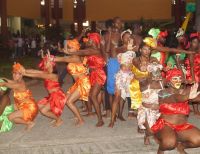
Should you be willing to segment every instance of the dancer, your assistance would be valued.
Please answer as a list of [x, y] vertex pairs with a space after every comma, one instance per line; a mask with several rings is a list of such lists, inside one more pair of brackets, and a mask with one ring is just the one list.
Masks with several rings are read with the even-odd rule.
[[[14, 112], [14, 105], [12, 104], [11, 103], [9, 95], [10, 91], [11, 90], [6, 87], [0, 87], [0, 132], [6, 132], [11, 130], [13, 126], [13, 123], [9, 120], [8, 116], [13, 112]], [[6, 82], [4, 80], [0, 79], [0, 83], [2, 82]]]
[[[80, 125], [84, 124], [84, 121], [80, 114], [80, 113], [77, 107], [75, 106], [75, 102], [79, 99], [84, 101], [88, 101], [89, 93], [91, 86], [89, 79], [89, 75], [87, 75], [88, 73], [86, 66], [84, 66], [84, 57], [79, 56], [75, 55], [71, 55], [73, 56], [61, 57], [55, 57], [55, 62], [64, 62], [68, 63], [67, 67], [67, 71], [72, 75], [75, 81], [75, 82], [72, 87], [71, 86], [67, 92], [66, 91], [67, 100], [66, 104], [72, 111], [76, 117], [77, 118], [77, 122], [76, 125]], [[75, 39], [73, 40], [67, 40], [67, 48], [70, 49], [75, 49], [77, 52], [80, 48], [80, 45], [78, 41]], [[87, 114], [92, 114], [90, 113], [89, 113]]]
[[[114, 125], [114, 124], [116, 116], [117, 108], [122, 97], [123, 101], [128, 97], [130, 97], [129, 87], [130, 83], [134, 76], [133, 75], [131, 71], [132, 61], [136, 56], [135, 52], [134, 51], [130, 51], [132, 50], [134, 45], [133, 40], [129, 40], [131, 45], [128, 44], [127, 46], [127, 50], [130, 50], [123, 53], [118, 54], [118, 60], [120, 64], [120, 69], [116, 75], [116, 80], [115, 84], [116, 84], [115, 92], [112, 109], [112, 115], [110, 125], [108, 126], [112, 128]], [[119, 110], [120, 111], [118, 117], [120, 120], [125, 121], [125, 120], [122, 115], [123, 107], [123, 105], [122, 105]]]
[[53, 73], [53, 71], [55, 64], [54, 57], [50, 55], [49, 51], [47, 54], [40, 63], [39, 66], [42, 71], [30, 69], [24, 69], [23, 75], [29, 77], [35, 78], [39, 78], [44, 79], [44, 85], [47, 90], [49, 94], [49, 95], [38, 102], [39, 109], [42, 114], [47, 117], [53, 119], [52, 124], [53, 122], [53, 126], [57, 127], [61, 125], [63, 122], [60, 116], [61, 116], [62, 113], [66, 102], [66, 97], [60, 86], [59, 82], [58, 81], [58, 77], [57, 75]]
[[76, 51], [75, 49], [71, 49], [65, 50], [66, 55], [67, 54], [74, 55], [87, 56], [87, 62], [86, 62], [90, 70], [90, 75], [89, 75], [91, 86], [90, 93], [89, 97], [91, 102], [93, 103], [98, 119], [96, 126], [99, 127], [103, 126], [104, 122], [103, 121], [101, 112], [100, 105], [97, 98], [101, 90], [101, 89], [105, 83], [106, 79], [106, 75], [104, 69], [103, 69], [105, 66], [105, 61], [99, 48], [100, 48], [100, 37], [98, 33], [90, 33], [89, 35], [88, 33], [88, 38], [86, 41], [86, 49], [75, 52]]
[[33, 99], [31, 91], [28, 89], [26, 87], [25, 83], [23, 79], [23, 75], [24, 67], [18, 63], [17, 63], [13, 65], [13, 80], [8, 80], [10, 79], [2, 78], [7, 82], [2, 82], [0, 83], [0, 87], [4, 86], [14, 90], [14, 97], [15, 103], [14, 108], [15, 106], [15, 111], [9, 115], [9, 119], [10, 121], [18, 124], [22, 124], [26, 125], [26, 130], [29, 130], [35, 125], [34, 120], [38, 112], [38, 107], [34, 99]]
[[153, 62], [147, 66], [147, 71], [150, 73], [149, 78], [147, 81], [146, 85], [141, 86], [142, 98], [142, 105], [139, 107], [138, 112], [137, 118], [138, 122], [138, 125], [141, 130], [145, 130], [144, 143], [146, 145], [150, 144], [150, 140], [149, 135], [147, 130], [146, 132], [146, 127], [147, 129], [151, 128], [156, 121], [159, 117], [160, 116], [159, 111], [157, 107], [158, 103], [158, 93], [164, 86], [162, 80], [161, 71], [163, 67], [162, 66], [162, 65], [155, 62]]
[[182, 154], [186, 153], [183, 149], [190, 148], [196, 148], [200, 146], [200, 130], [191, 124], [187, 123], [187, 117], [190, 109], [188, 104], [188, 100], [196, 98], [200, 92], [197, 92], [198, 84], [195, 83], [191, 88], [189, 87], [185, 88], [181, 86], [183, 80], [182, 73], [179, 69], [175, 68], [168, 71], [166, 75], [166, 79], [168, 83], [168, 87], [162, 90], [158, 93], [159, 99], [159, 110], [161, 114], [160, 118], [156, 122], [151, 128], [155, 136], [158, 140], [159, 146], [158, 150], [158, 154], [164, 154], [164, 151], [168, 150], [172, 150], [177, 147], [177, 150]]

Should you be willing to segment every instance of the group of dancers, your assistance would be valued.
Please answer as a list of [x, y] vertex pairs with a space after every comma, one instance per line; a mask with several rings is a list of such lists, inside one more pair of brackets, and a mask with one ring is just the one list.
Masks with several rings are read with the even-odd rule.
[[[34, 120], [39, 112], [52, 120], [52, 125], [56, 127], [60, 126], [64, 122], [61, 118], [65, 105], [72, 111], [75, 117], [77, 126], [84, 124], [84, 120], [76, 104], [78, 100], [84, 101], [89, 116], [93, 114], [92, 109], [94, 108], [98, 120], [96, 126], [100, 127], [104, 125], [101, 106], [102, 104], [102, 96], [105, 96], [106, 109], [107, 113], [111, 112], [111, 120], [108, 127], [114, 127], [117, 118], [124, 121], [123, 112], [124, 103], [127, 99], [129, 110], [129, 118], [133, 115], [137, 117], [138, 128], [138, 132], [144, 132], [144, 144], [150, 144], [150, 136], [154, 136], [159, 145], [158, 154], [162, 154], [167, 150], [171, 150], [175, 148], [182, 154], [187, 153], [183, 150], [187, 148], [196, 148], [200, 146], [200, 129], [187, 122], [190, 110], [189, 102], [194, 103], [193, 112], [199, 116], [198, 105], [200, 98], [199, 86], [200, 78], [200, 37], [199, 33], [191, 33], [188, 41], [186, 41], [184, 32], [181, 28], [176, 35], [178, 46], [175, 48], [170, 48], [165, 45], [168, 32], [153, 28], [149, 31], [147, 37], [142, 38], [140, 34], [141, 28], [138, 24], [134, 27], [134, 31], [128, 30], [122, 31], [122, 22], [120, 18], [116, 17], [103, 35], [96, 32], [88, 32], [83, 39], [84, 47], [82, 49], [78, 39], [67, 40], [63, 49], [58, 44], [58, 50], [65, 53], [68, 56], [60, 57], [52, 56], [48, 51], [43, 54], [38, 70], [32, 69], [27, 69], [19, 63], [15, 63], [12, 70], [13, 80], [5, 78], [0, 78], [0, 132], [5, 132], [11, 130], [13, 123], [26, 125], [26, 129], [30, 130], [35, 124]], [[44, 80], [44, 86], [47, 90], [49, 95], [36, 102], [22, 77], [39, 78]], [[54, 68], [56, 64], [62, 62], [67, 63], [67, 71], [73, 77], [74, 81], [73, 85], [64, 93], [58, 81], [58, 75], [54, 73]], [[13, 89], [14, 104], [11, 103], [9, 96], [10, 89]]]

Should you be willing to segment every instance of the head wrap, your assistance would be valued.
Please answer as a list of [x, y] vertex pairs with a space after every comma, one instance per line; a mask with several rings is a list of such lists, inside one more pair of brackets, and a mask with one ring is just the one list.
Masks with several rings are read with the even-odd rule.
[[150, 35], [155, 39], [157, 38], [160, 32], [160, 29], [155, 28], [151, 28], [148, 33]]
[[100, 40], [100, 35], [97, 33], [89, 33], [88, 35], [88, 39], [93, 41], [97, 46], [100, 44], [101, 38]]
[[71, 48], [75, 49], [77, 52], [80, 48], [80, 45], [77, 39], [72, 39], [74, 40], [67, 40], [67, 45]]
[[25, 69], [24, 68], [20, 63], [14, 63], [13, 67], [12, 65], [13, 69], [13, 72], [16, 73], [23, 73], [21, 72]]
[[149, 46], [154, 48], [157, 47], [157, 43], [156, 39], [149, 37], [147, 37], [142, 41]]
[[132, 64], [132, 61], [134, 57], [135, 59], [136, 55], [134, 51], [127, 51], [124, 53], [119, 53], [117, 57], [118, 58], [118, 62], [121, 64], [128, 65]]
[[177, 69], [178, 68], [174, 68], [166, 72], [166, 80], [169, 82], [173, 77], [178, 76], [182, 76], [182, 74], [181, 70]]
[[190, 39], [197, 37], [199, 40], [200, 36], [200, 33], [198, 32], [194, 33], [191, 33], [190, 35]]
[[[0, 87], [0, 91], [5, 91], [9, 88], [6, 87]], [[3, 79], [0, 79], [0, 83], [5, 82]]]
[[47, 54], [41, 61], [38, 66], [38, 67], [44, 71], [46, 71], [45, 63], [46, 65], [47, 61], [48, 63], [49, 61], [52, 66], [53, 67], [54, 67], [56, 63], [55, 64], [54, 57], [53, 55], [50, 55], [50, 58]]
[[123, 37], [123, 35], [126, 33], [130, 33], [128, 34], [132, 35], [132, 31], [129, 29], [126, 30], [121, 33], [121, 41]]
[[163, 31], [161, 31], [158, 36], [158, 38], [161, 37], [165, 38], [169, 35], [168, 34], [167, 30]]

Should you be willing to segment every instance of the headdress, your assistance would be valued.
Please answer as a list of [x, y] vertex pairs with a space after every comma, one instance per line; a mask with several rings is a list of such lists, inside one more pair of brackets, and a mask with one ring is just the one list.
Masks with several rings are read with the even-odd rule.
[[128, 34], [132, 35], [132, 31], [129, 29], [126, 30], [121, 33], [121, 41], [123, 37], [123, 35], [126, 33], [130, 33]]
[[44, 57], [43, 58], [39, 64], [38, 67], [44, 71], [46, 71], [46, 69], [45, 64], [49, 62], [52, 66], [53, 67], [54, 67], [56, 63], [55, 64], [54, 56], [52, 55], [48, 55], [48, 54]]
[[132, 64], [132, 61], [134, 57], [135, 59], [136, 55], [134, 51], [125, 51], [127, 52], [118, 54], [117, 59], [118, 57], [118, 62], [121, 64], [129, 65]]
[[169, 82], [173, 77], [178, 76], [182, 76], [182, 73], [180, 69], [174, 68], [166, 72], [166, 80]]
[[160, 29], [155, 28], [151, 28], [148, 33], [150, 35], [155, 39], [157, 38], [160, 32]]
[[157, 43], [156, 39], [149, 37], [147, 37], [142, 41], [149, 46], [154, 48], [157, 47]]
[[13, 69], [13, 72], [17, 73], [15, 72], [19, 73], [23, 73], [22, 70], [23, 72], [24, 68], [20, 63], [14, 63], [13, 67], [12, 65]]
[[101, 38], [100, 40], [100, 35], [97, 33], [90, 33], [87, 35], [89, 40], [91, 40], [98, 46], [100, 44]]
[[77, 52], [80, 48], [80, 45], [77, 39], [72, 39], [74, 40], [67, 40], [67, 45], [71, 48], [75, 49]]

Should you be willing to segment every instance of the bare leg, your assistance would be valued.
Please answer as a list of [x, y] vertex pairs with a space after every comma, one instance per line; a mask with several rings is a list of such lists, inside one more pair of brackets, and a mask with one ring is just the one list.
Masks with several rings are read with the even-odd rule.
[[121, 94], [120, 90], [116, 89], [116, 94], [115, 92], [113, 103], [112, 110], [111, 121], [109, 125], [109, 127], [113, 128], [116, 116], [118, 106], [121, 98]]
[[119, 110], [118, 119], [122, 121], [126, 121], [123, 116], [124, 102], [123, 98], [122, 100], [121, 98], [119, 105]]
[[18, 110], [12, 113], [8, 116], [9, 120], [12, 121], [17, 124], [22, 124], [26, 125], [26, 130], [30, 130], [35, 124], [34, 122], [30, 121], [28, 121], [28, 122], [23, 119], [23, 112], [20, 110]]
[[176, 134], [178, 134], [178, 137], [181, 142], [181, 143], [178, 144], [177, 149], [181, 154], [186, 154], [186, 151], [185, 153], [184, 149], [191, 148], [195, 148], [200, 147], [200, 130], [197, 128], [191, 128], [193, 129], [183, 130], [185, 131], [180, 131]]
[[97, 115], [98, 121], [96, 125], [98, 127], [104, 126], [103, 125], [104, 123], [102, 118], [100, 106], [98, 102], [97, 97], [100, 92], [101, 88], [101, 86], [97, 84], [96, 83], [93, 87], [92, 85], [92, 88], [90, 92], [90, 97], [94, 106], [95, 110]]
[[75, 105], [75, 103], [78, 99], [79, 97], [80, 99], [80, 94], [78, 89], [76, 89], [68, 98], [66, 105], [69, 107], [77, 118], [78, 120], [77, 125], [80, 125], [84, 124], [84, 120], [82, 118], [78, 109]]
[[61, 118], [56, 116], [51, 110], [49, 102], [47, 105], [43, 106], [44, 107], [39, 106], [40, 111], [43, 115], [47, 117], [55, 120], [54, 126], [56, 127], [60, 126], [63, 122]]
[[164, 154], [164, 151], [171, 150], [175, 149], [177, 145], [177, 137], [175, 131], [171, 128], [167, 126], [164, 127], [164, 128], [157, 133], [155, 135], [159, 142], [159, 146], [157, 154]]

